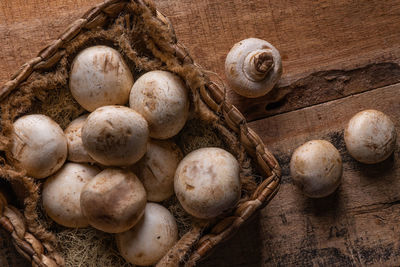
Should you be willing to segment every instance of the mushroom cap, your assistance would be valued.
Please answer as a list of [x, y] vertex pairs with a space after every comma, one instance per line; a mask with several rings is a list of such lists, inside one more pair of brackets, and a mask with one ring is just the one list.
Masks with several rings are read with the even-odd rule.
[[177, 134], [184, 126], [189, 113], [189, 100], [186, 86], [178, 76], [172, 73], [165, 71], [150, 71], [141, 76], [134, 84], [131, 91], [129, 103], [130, 107], [138, 112], [146, 119], [149, 124], [149, 131], [150, 137], [158, 139], [167, 139]]
[[148, 201], [152, 201], [159, 202], [165, 200], [174, 194], [174, 177], [176, 169], [183, 156], [181, 151], [177, 145], [170, 140], [150, 140], [147, 145], [147, 151], [143, 158], [137, 164], [138, 171], [137, 173], [139, 178], [142, 182], [146, 190]]
[[104, 46], [94, 46], [85, 49], [78, 54], [73, 61], [70, 74], [69, 86], [73, 96], [82, 107], [89, 111], [92, 111], [99, 107], [107, 105], [123, 105], [127, 103], [129, 98], [129, 93], [133, 83], [133, 77], [127, 65], [118, 51], [110, 47]]
[[126, 231], [135, 225], [143, 215], [146, 203], [146, 192], [142, 184], [135, 174], [129, 171], [125, 170], [110, 168], [102, 171], [86, 184], [82, 190], [80, 203], [82, 211], [91, 226], [102, 231], [110, 233], [118, 233]]
[[368, 164], [372, 164], [384, 161], [386, 159], [393, 153], [396, 143], [396, 131], [395, 126], [391, 119], [385, 114], [376, 110], [364, 110], [352, 117], [347, 126], [344, 133], [344, 138], [346, 145], [348, 151], [353, 158], [360, 162]]
[[12, 142], [11, 155], [16, 160], [15, 164], [25, 170], [26, 170], [27, 174], [35, 178], [45, 178], [56, 172], [64, 163], [67, 157], [67, 140], [62, 130], [58, 124], [50, 118], [44, 115], [38, 114], [22, 116], [13, 123], [14, 131], [12, 137]]
[[44, 185], [42, 193], [43, 206], [47, 214], [51, 218], [57, 223], [66, 227], [76, 228], [89, 226], [87, 219], [83, 216], [80, 205], [80, 196], [83, 186], [101, 171], [97, 168], [86, 164], [76, 163], [66, 163], [57, 173], [47, 179]]
[[[271, 44], [264, 40], [256, 38], [248, 38], [237, 43], [232, 47], [227, 56], [225, 62], [225, 74], [229, 85], [237, 94], [250, 98], [256, 98], [264, 95], [271, 91], [280, 78], [282, 73], [282, 65], [279, 51]], [[247, 74], [247, 70], [250, 68], [249, 64], [249, 60], [253, 60], [253, 58], [257, 53], [261, 53], [266, 51], [272, 55], [274, 66], [263, 79], [259, 80], [255, 79]]]
[[138, 224], [130, 230], [116, 235], [117, 246], [124, 259], [133, 264], [141, 266], [146, 266], [156, 264], [168, 251], [176, 242], [178, 238], [178, 231], [176, 222], [174, 217], [167, 209], [160, 205], [155, 203], [147, 203], [144, 215]]
[[82, 140], [84, 147], [90, 156], [96, 161], [105, 166], [125, 166], [130, 165], [136, 162], [145, 154], [148, 137], [148, 125], [145, 119], [137, 112], [127, 107], [121, 106], [105, 106], [97, 109], [89, 115], [82, 128]]
[[234, 207], [240, 197], [241, 191], [241, 187], [239, 175], [239, 163], [233, 155], [223, 149], [214, 147], [207, 147], [198, 149], [186, 155], [179, 164], [175, 174], [174, 183], [175, 192], [178, 199], [185, 211], [195, 217], [203, 219], [209, 219], [220, 215]]
[[67, 127], [64, 131], [64, 133], [67, 139], [68, 149], [68, 160], [73, 162], [84, 163], [94, 163], [95, 161], [89, 155], [83, 145], [81, 135], [81, 131], [84, 124], [89, 114], [85, 114], [73, 120]]
[[342, 175], [342, 161], [339, 152], [330, 142], [323, 140], [312, 140], [302, 145], [295, 150], [290, 161], [290, 173], [295, 183], [308, 197], [319, 198], [327, 196], [334, 192], [340, 184]]

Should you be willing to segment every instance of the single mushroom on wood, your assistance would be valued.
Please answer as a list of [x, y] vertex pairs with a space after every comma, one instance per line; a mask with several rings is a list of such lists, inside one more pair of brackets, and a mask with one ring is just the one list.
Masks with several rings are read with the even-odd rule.
[[233, 90], [240, 95], [250, 98], [256, 98], [264, 95], [271, 91], [280, 78], [282, 73], [282, 65], [279, 51], [271, 44], [267, 41], [256, 38], [248, 38], [237, 43], [233, 46], [226, 57], [225, 66], [225, 73], [228, 83]]
[[341, 182], [342, 172], [342, 160], [339, 152], [330, 142], [323, 140], [312, 140], [302, 145], [295, 150], [291, 158], [290, 165], [290, 173], [295, 183], [308, 197], [317, 198], [326, 197], [335, 191]]
[[385, 114], [376, 110], [365, 110], [358, 113], [352, 117], [347, 126], [344, 133], [344, 137], [347, 150], [353, 158], [360, 162], [368, 164], [373, 164], [381, 162], [388, 158], [394, 151], [396, 143], [396, 130], [393, 121]]

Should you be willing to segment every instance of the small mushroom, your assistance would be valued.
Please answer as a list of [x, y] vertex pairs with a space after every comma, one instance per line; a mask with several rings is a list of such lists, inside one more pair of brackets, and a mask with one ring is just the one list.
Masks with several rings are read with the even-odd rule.
[[145, 118], [149, 124], [149, 131], [150, 137], [158, 139], [167, 139], [177, 134], [183, 127], [187, 119], [189, 111], [189, 103], [187, 89], [181, 79], [175, 74], [165, 71], [150, 71], [141, 76], [134, 84], [131, 91], [129, 103], [131, 108], [135, 110]]
[[96, 161], [105, 166], [125, 166], [130, 165], [136, 162], [145, 154], [148, 137], [148, 125], [145, 119], [137, 112], [127, 107], [121, 106], [105, 106], [97, 109], [88, 116], [82, 128], [82, 140], [84, 147], [90, 156]]
[[178, 237], [178, 231], [175, 219], [169, 211], [161, 205], [153, 203], [148, 203], [146, 206], [144, 215], [138, 224], [130, 230], [116, 235], [116, 240], [118, 249], [125, 260], [133, 264], [141, 266], [146, 266], [156, 264], [168, 251], [177, 241]]
[[228, 83], [233, 90], [240, 95], [250, 98], [256, 98], [264, 95], [271, 91], [280, 78], [282, 73], [282, 67], [281, 58], [278, 50], [272, 45], [266, 41], [255, 38], [248, 38], [237, 43], [233, 46], [226, 57], [225, 66], [225, 73]]
[[68, 149], [68, 160], [73, 162], [84, 163], [91, 163], [95, 162], [89, 155], [83, 145], [81, 135], [81, 131], [84, 124], [89, 114], [86, 114], [79, 117], [72, 121], [64, 131], [64, 133], [67, 139]]
[[47, 179], [44, 185], [42, 193], [43, 206], [49, 217], [59, 224], [67, 227], [76, 228], [85, 227], [89, 225], [85, 216], [83, 216], [80, 205], [80, 198], [81, 192], [86, 183], [92, 179], [96, 175], [100, 172], [98, 168], [86, 164], [76, 163], [66, 163], [57, 173]]
[[137, 164], [138, 171], [137, 173], [139, 178], [142, 182], [146, 190], [148, 201], [152, 201], [159, 202], [165, 200], [174, 194], [174, 177], [176, 169], [183, 156], [178, 146], [173, 142], [169, 140], [150, 140], [147, 146], [147, 151], [144, 157]]
[[133, 77], [127, 65], [118, 51], [112, 48], [105, 46], [94, 46], [85, 49], [78, 54], [73, 61], [70, 73], [69, 85], [72, 95], [82, 107], [89, 111], [93, 111], [99, 107], [109, 105], [123, 105], [127, 103], [129, 98], [129, 93], [133, 84]]
[[342, 172], [342, 162], [341, 157], [338, 151], [330, 142], [323, 140], [312, 140], [302, 145], [295, 150], [290, 161], [290, 173], [295, 183], [308, 197], [317, 198], [326, 197], [335, 191], [341, 182]]
[[344, 133], [344, 138], [346, 145], [348, 151], [353, 158], [360, 162], [368, 164], [373, 164], [381, 162], [388, 158], [394, 151], [396, 143], [396, 131], [395, 126], [391, 119], [385, 114], [376, 110], [364, 110], [352, 117], [347, 126]]
[[11, 157], [16, 160], [15, 164], [26, 171], [27, 174], [35, 178], [45, 178], [56, 172], [64, 163], [67, 157], [67, 140], [60, 126], [50, 118], [44, 115], [36, 114], [26, 115], [16, 120], [13, 125], [14, 129], [12, 137]]
[[174, 183], [174, 187], [176, 195], [180, 203], [186, 212], [197, 218], [206, 219], [213, 218], [226, 212], [233, 208], [239, 200], [241, 192], [241, 187], [239, 175], [239, 163], [233, 155], [223, 149], [214, 147], [209, 147], [205, 148], [201, 148], [192, 152], [185, 156], [178, 166], [175, 174]]
[[85, 185], [81, 193], [80, 199], [80, 203], [83, 214], [87, 218], [90, 225], [95, 228], [108, 233], [118, 233], [126, 231], [135, 225], [143, 215], [146, 204], [146, 192], [142, 184], [135, 174], [130, 171], [112, 168], [103, 170]]

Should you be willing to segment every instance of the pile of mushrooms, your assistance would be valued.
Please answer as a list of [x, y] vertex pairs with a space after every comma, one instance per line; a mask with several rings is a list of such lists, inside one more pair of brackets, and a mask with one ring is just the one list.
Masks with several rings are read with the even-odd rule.
[[84, 114], [72, 121], [63, 132], [60, 126], [49, 117], [38, 114], [25, 115], [15, 121], [11, 151], [7, 157], [28, 175], [38, 179], [48, 178], [43, 185], [42, 199], [44, 208], [49, 217], [62, 226], [76, 228], [91, 226], [104, 232], [116, 234], [117, 245], [121, 255], [129, 262], [141, 266], [156, 264], [178, 240], [178, 228], [173, 214], [159, 203], [175, 195], [187, 213], [199, 219], [211, 219], [231, 211], [240, 198], [239, 164], [235, 157], [221, 148], [203, 148], [194, 151], [185, 156], [171, 138], [182, 130], [189, 115], [189, 102], [188, 91], [182, 79], [171, 72], [155, 70], [143, 74], [136, 81], [120, 53], [112, 48], [104, 46], [93, 46], [82, 51], [74, 58], [70, 71], [69, 87], [73, 96], [80, 105], [90, 113]]

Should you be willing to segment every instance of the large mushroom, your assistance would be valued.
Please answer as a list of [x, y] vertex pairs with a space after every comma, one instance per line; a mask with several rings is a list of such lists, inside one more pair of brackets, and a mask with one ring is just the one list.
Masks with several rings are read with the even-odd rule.
[[99, 107], [109, 105], [122, 105], [128, 102], [129, 95], [133, 82], [133, 77], [127, 65], [118, 51], [110, 47], [100, 45], [87, 48], [80, 52], [73, 61], [69, 78], [69, 85], [72, 95], [82, 107], [89, 111], [93, 111]]

